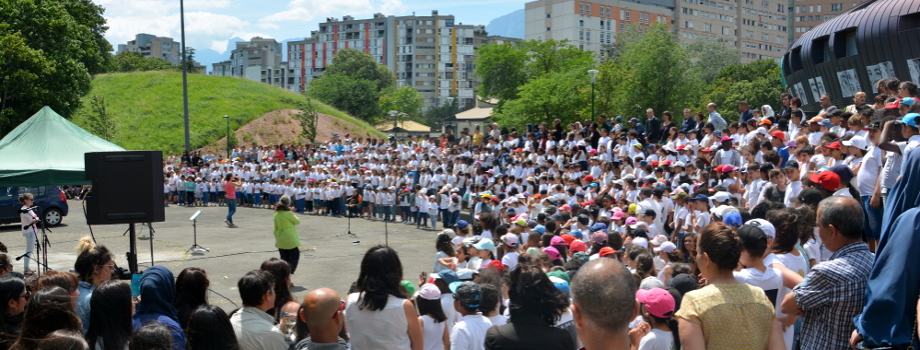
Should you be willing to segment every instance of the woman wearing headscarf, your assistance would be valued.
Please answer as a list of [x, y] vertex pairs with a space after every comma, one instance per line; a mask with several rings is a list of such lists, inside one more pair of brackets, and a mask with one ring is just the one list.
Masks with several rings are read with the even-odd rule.
[[170, 330], [174, 343], [174, 350], [184, 350], [186, 343], [185, 335], [178, 321], [177, 309], [173, 306], [175, 295], [175, 282], [172, 272], [167, 268], [160, 266], [154, 266], [145, 270], [140, 282], [140, 302], [137, 304], [133, 319], [133, 330], [136, 331], [149, 323], [156, 322], [165, 326]]
[[902, 169], [902, 176], [889, 191], [889, 198], [884, 211], [882, 228], [874, 263], [867, 284], [863, 312], [853, 319], [855, 328], [850, 343], [857, 348], [878, 348], [882, 347], [907, 348], [911, 345], [916, 349], [920, 344], [914, 335], [918, 297], [920, 297], [920, 257], [912, 248], [920, 244], [920, 237], [916, 233], [920, 231], [920, 199], [917, 195], [920, 190], [920, 152], [909, 152]]
[[772, 106], [768, 105], [763, 105], [761, 108], [761, 113], [764, 119], [765, 118], [771, 120], [772, 122], [776, 122], [774, 110], [773, 110]]

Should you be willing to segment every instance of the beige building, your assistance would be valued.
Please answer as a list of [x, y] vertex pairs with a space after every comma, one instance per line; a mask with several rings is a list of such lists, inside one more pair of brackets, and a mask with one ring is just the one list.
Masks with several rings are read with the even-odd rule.
[[136, 52], [148, 57], [160, 58], [174, 65], [179, 65], [181, 58], [181, 47], [180, 43], [175, 41], [171, 38], [165, 37], [158, 37], [154, 35], [141, 33], [136, 35], [135, 39], [127, 42], [127, 44], [119, 44], [117, 50], [117, 54], [125, 51]]
[[268, 84], [279, 87], [285, 87], [288, 70], [286, 62], [282, 62], [282, 44], [271, 38], [254, 37], [249, 42], [236, 42], [236, 48], [232, 50], [230, 60], [212, 64], [211, 75], [242, 77], [251, 80]]
[[795, 0], [793, 4], [794, 8], [794, 37], [797, 39], [806, 32], [818, 25], [833, 18], [847, 10], [848, 10], [862, 2], [847, 1], [841, 0]]
[[790, 43], [788, 39], [788, 21], [787, 12], [788, 4], [786, 0], [744, 0], [732, 1], [710, 0], [677, 0], [675, 13], [678, 36], [683, 40], [710, 39], [720, 40], [739, 49], [742, 55], [742, 63], [762, 59], [775, 59], [781, 57]]
[[573, 0], [540, 0], [525, 3], [525, 40], [568, 40], [573, 44], [584, 50], [592, 51], [598, 54], [603, 54], [604, 46], [615, 41], [617, 32], [624, 30], [631, 24], [649, 25], [657, 22], [670, 24], [673, 17], [673, 1], [648, 1], [641, 3], [623, 0], [597, 0], [593, 2]]

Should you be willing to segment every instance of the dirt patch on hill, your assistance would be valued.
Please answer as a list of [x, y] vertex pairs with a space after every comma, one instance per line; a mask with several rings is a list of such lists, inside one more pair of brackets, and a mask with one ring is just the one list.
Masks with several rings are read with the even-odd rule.
[[[302, 129], [294, 115], [301, 111], [293, 109], [283, 109], [274, 111], [254, 120], [235, 131], [237, 141], [248, 146], [254, 142], [258, 145], [269, 145], [297, 143], [303, 143], [307, 141], [298, 136]], [[317, 133], [316, 142], [325, 142], [330, 140], [333, 134], [343, 135], [349, 133], [351, 138], [364, 137], [378, 137], [369, 133], [362, 127], [330, 115], [320, 113], [317, 125]], [[207, 147], [212, 150], [225, 149], [226, 143], [226, 138], [222, 138]]]

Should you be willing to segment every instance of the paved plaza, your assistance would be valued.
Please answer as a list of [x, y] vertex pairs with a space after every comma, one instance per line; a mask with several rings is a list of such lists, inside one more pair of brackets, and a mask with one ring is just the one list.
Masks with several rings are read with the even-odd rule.
[[[227, 213], [227, 207], [186, 207], [171, 205], [165, 209], [167, 221], [153, 224], [153, 257], [155, 265], [167, 266], [176, 275], [187, 267], [200, 267], [206, 269], [211, 285], [210, 302], [230, 310], [241, 303], [236, 285], [239, 278], [249, 270], [258, 269], [264, 260], [280, 256], [274, 245], [272, 209], [238, 208], [234, 221], [238, 227], [227, 227], [223, 221]], [[344, 235], [348, 229], [348, 219], [297, 214], [302, 221], [298, 228], [302, 243], [300, 264], [293, 279], [295, 297], [298, 301], [307, 291], [320, 287], [331, 287], [344, 296], [350, 286], [357, 278], [363, 254], [372, 246], [385, 243], [384, 222], [355, 218], [351, 219], [351, 230], [357, 237]], [[437, 231], [416, 230], [415, 226], [389, 223], [389, 245], [398, 251], [402, 262], [404, 279], [417, 282], [420, 271], [432, 271], [435, 252], [434, 244]], [[86, 225], [80, 200], [69, 200], [70, 214], [47, 235], [51, 243], [48, 256], [49, 265], [53, 270], [68, 271], [73, 269], [76, 253], [75, 247], [80, 238], [90, 234], [90, 226]], [[103, 244], [114, 254], [116, 265], [127, 268], [125, 254], [129, 249], [129, 240], [126, 232], [128, 225], [91, 226], [98, 244]], [[8, 246], [11, 259], [24, 253], [25, 242], [18, 225], [0, 225], [0, 240]], [[147, 225], [137, 225], [138, 262], [141, 270], [151, 265], [150, 234]], [[197, 221], [198, 244], [211, 250], [207, 252], [185, 252], [193, 243], [193, 226], [189, 219], [199, 208], [202, 212]], [[22, 261], [13, 261], [15, 271], [22, 271]]]

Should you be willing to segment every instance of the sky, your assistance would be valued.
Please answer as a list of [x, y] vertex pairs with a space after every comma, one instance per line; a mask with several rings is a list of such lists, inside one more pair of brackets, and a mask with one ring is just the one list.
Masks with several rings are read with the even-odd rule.
[[[346, 14], [358, 18], [367, 18], [378, 12], [387, 15], [430, 15], [432, 10], [438, 10], [440, 15], [454, 14], [457, 22], [486, 25], [491, 20], [524, 7], [525, 0], [454, 0], [436, 1], [414, 0], [259, 0], [255, 1], [227, 0], [184, 0], [187, 45], [199, 49], [208, 48], [224, 54], [230, 39], [237, 37], [247, 40], [255, 36], [273, 38], [280, 40], [309, 37], [311, 30], [318, 30], [318, 25], [328, 17], [340, 18]], [[180, 0], [94, 0], [106, 9], [104, 15], [110, 27], [105, 36], [115, 49], [140, 33], [171, 37], [180, 42]]]

